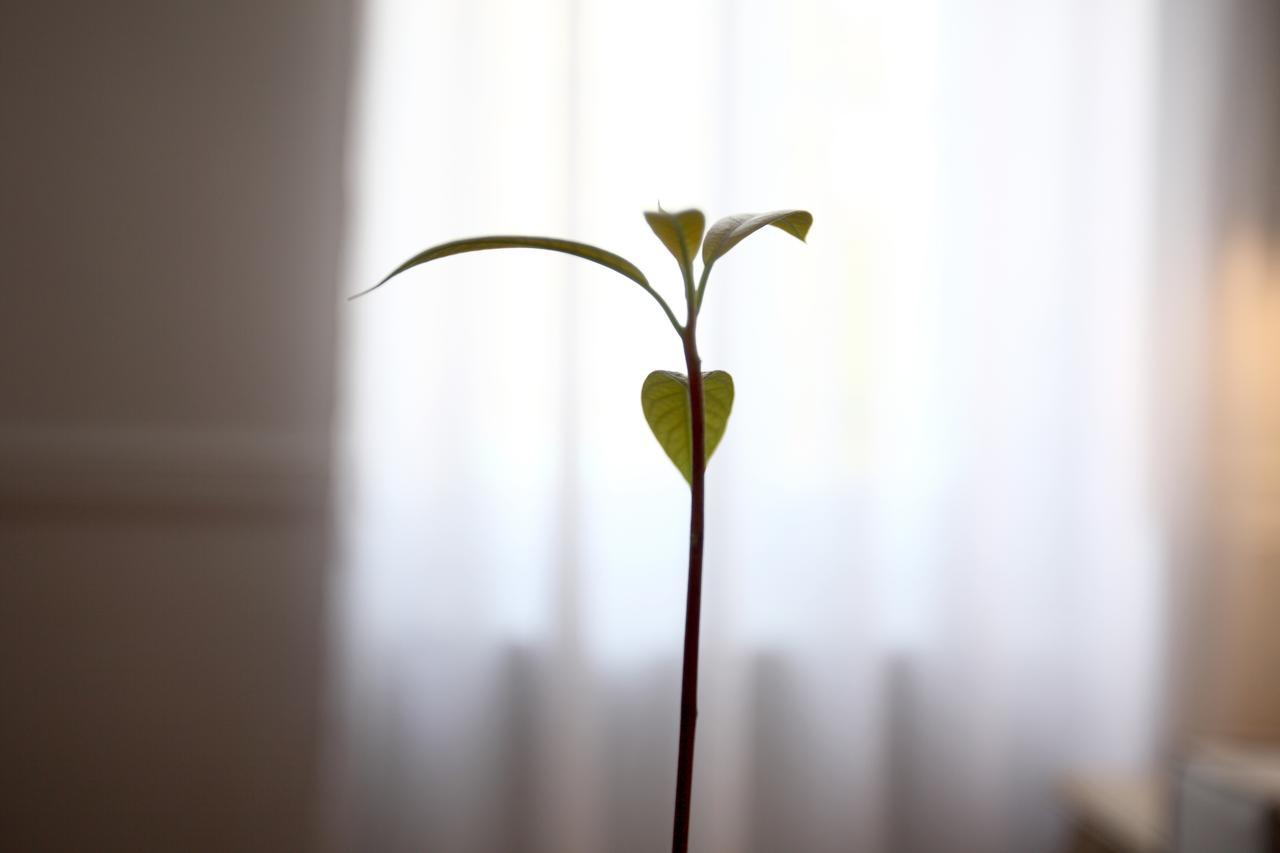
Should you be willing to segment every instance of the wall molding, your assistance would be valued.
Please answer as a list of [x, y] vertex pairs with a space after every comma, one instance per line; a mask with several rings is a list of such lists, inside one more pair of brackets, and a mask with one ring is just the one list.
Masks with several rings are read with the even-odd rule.
[[73, 512], [142, 512], [318, 513], [326, 510], [329, 492], [330, 446], [326, 436], [280, 432], [184, 428], [134, 429], [86, 427], [24, 428], [0, 427], [0, 518], [14, 514]]

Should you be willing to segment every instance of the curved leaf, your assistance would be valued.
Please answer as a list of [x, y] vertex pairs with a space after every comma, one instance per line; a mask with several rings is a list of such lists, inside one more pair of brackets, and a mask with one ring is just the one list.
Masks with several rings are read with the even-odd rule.
[[[656, 439], [687, 482], [691, 482], [691, 422], [689, 385], [685, 375], [669, 371], [654, 371], [647, 376], [642, 386], [641, 401], [645, 417]], [[725, 433], [734, 398], [733, 378], [725, 371], [703, 372], [704, 425], [706, 459], [710, 458]]]
[[424, 250], [406, 261], [372, 287], [349, 298], [354, 299], [373, 291], [394, 277], [412, 268], [437, 259], [457, 254], [494, 249], [519, 248], [529, 248], [549, 250], [576, 256], [607, 267], [625, 276], [651, 292], [651, 288], [644, 274], [634, 264], [620, 256], [589, 244], [554, 238], [523, 236], [489, 236], [452, 241]]
[[705, 218], [701, 211], [692, 209], [671, 213], [659, 208], [658, 212], [645, 212], [645, 217], [652, 230], [680, 264], [682, 269], [688, 268], [696, 255], [702, 241], [705, 224]]
[[763, 227], [771, 224], [804, 242], [814, 217], [805, 210], [781, 210], [762, 214], [741, 214], [725, 217], [717, 221], [708, 232], [702, 247], [703, 264], [707, 269], [719, 258], [748, 236]]

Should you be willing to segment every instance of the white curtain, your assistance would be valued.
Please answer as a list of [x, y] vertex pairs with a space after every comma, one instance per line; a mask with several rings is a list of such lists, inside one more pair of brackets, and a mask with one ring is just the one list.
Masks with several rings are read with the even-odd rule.
[[[675, 301], [679, 272], [641, 219], [643, 209], [700, 206], [709, 216], [803, 206], [816, 216], [807, 246], [769, 228], [716, 266], [700, 326], [704, 366], [733, 373], [738, 396], [725, 440], [710, 464], [702, 664], [693, 825], [696, 851], [1051, 850], [1062, 830], [1053, 785], [1067, 771], [1143, 767], [1158, 747], [1165, 553], [1152, 487], [1150, 317], [1158, 18], [1155, 1], [801, 0], [792, 3], [552, 0], [366, 0], [352, 146], [349, 292], [360, 290], [421, 247], [484, 232], [547, 234], [590, 241], [632, 258]], [[651, 369], [683, 369], [678, 343], [656, 306], [635, 286], [603, 268], [548, 253], [510, 251], [446, 259], [418, 270], [346, 308], [341, 570], [335, 601], [341, 630], [331, 846], [360, 851], [658, 851], [668, 847], [674, 782], [689, 490], [651, 437], [639, 409], [640, 382]]]

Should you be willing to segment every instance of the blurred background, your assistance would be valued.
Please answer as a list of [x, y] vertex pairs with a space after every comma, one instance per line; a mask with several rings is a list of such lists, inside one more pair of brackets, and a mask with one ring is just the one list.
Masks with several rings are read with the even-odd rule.
[[[644, 292], [606, 269], [549, 253], [515, 251], [451, 258], [411, 272], [369, 298], [345, 302], [421, 247], [486, 232], [569, 236], [633, 259], [674, 304], [680, 275], [640, 215], [659, 204], [720, 215], [803, 206], [816, 218], [806, 246], [768, 228], [717, 264], [699, 326], [703, 362], [736, 378], [735, 414], [711, 466], [692, 847], [703, 852], [1160, 850], [1175, 835], [1161, 809], [1178, 768], [1207, 741], [1251, 752], [1280, 744], [1280, 12], [1269, 0], [952, 0], [616, 3], [605, 0], [308, 0], [80, 3], [7, 3], [0, 38], [4, 156], [0, 164], [0, 844], [4, 850], [654, 851], [668, 844], [675, 765], [689, 491], [642, 421], [638, 389], [651, 369], [684, 369], [678, 340]], [[1083, 847], [1099, 801], [1147, 834]]]

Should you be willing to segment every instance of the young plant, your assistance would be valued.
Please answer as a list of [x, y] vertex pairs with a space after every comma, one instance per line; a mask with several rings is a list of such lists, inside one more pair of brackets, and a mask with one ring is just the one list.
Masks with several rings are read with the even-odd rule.
[[[566, 253], [606, 266], [638, 284], [658, 303], [680, 340], [688, 374], [655, 370], [646, 377], [641, 388], [642, 411], [656, 439], [691, 488], [690, 532], [676, 789], [672, 853], [687, 853], [695, 734], [705, 508], [705, 466], [725, 432], [734, 397], [733, 379], [725, 371], [702, 372], [696, 336], [697, 323], [710, 273], [716, 261], [749, 235], [770, 224], [804, 241], [812, 222], [811, 214], [802, 210], [784, 210], [756, 215], [740, 214], [719, 219], [704, 236], [704, 214], [693, 209], [673, 213], [662, 210], [644, 213], [649, 226], [678, 262], [684, 285], [686, 319], [683, 325], [638, 267], [618, 255], [588, 244], [559, 239], [524, 236], [492, 236], [458, 240], [429, 248], [410, 258], [372, 287], [351, 298], [363, 296], [411, 268], [450, 255], [491, 249], [532, 248]], [[694, 263], [700, 247], [703, 268], [695, 286]]]

